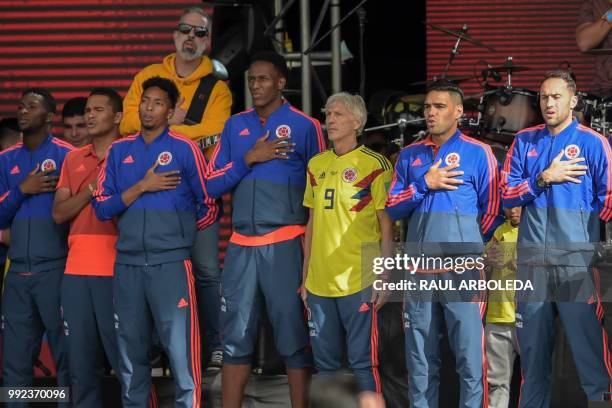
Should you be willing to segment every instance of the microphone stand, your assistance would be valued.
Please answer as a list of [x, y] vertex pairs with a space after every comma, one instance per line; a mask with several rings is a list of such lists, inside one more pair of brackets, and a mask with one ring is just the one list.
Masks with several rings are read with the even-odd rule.
[[[421, 118], [410, 120], [400, 117], [397, 122], [389, 124], [372, 127], [365, 129], [364, 128], [364, 132], [371, 132], [373, 131], [387, 129], [395, 127], [399, 127], [400, 131], [400, 145], [399, 143], [400, 148], [404, 147], [405, 139], [405, 131], [408, 124], [418, 123], [425, 121], [425, 118]], [[398, 139], [394, 139], [393, 143], [394, 141]]]
[[[448, 70], [454, 59], [459, 52], [459, 46], [462, 39], [462, 37], [458, 36], [455, 44], [449, 56], [449, 58], [443, 70], [443, 72], [441, 78], [445, 79], [448, 71]], [[467, 24], [464, 24], [460, 31], [463, 34], [467, 34], [468, 27]]]

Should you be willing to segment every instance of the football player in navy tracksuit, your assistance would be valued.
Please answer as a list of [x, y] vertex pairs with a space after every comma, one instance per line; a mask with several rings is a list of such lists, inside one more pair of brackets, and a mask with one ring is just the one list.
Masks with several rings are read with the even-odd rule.
[[178, 98], [178, 89], [169, 79], [154, 77], [144, 82], [139, 111], [142, 128], [141, 132], [114, 142], [109, 151], [105, 165], [100, 173], [94, 204], [97, 216], [102, 221], [117, 217], [118, 236], [113, 288], [119, 355], [120, 377], [122, 384], [122, 398], [124, 407], [146, 407], [149, 399], [151, 369], [148, 358], [153, 326], [157, 330], [160, 340], [168, 355], [175, 384], [175, 407], [199, 407], [201, 393], [200, 344], [194, 282], [189, 255], [197, 228], [204, 229], [218, 218], [218, 209], [213, 201], [207, 197], [204, 180], [206, 162], [197, 146], [190, 140], [169, 130], [168, 123]]
[[219, 197], [227, 191], [233, 191], [233, 231], [228, 247], [222, 279], [222, 301], [221, 322], [224, 351], [222, 381], [224, 407], [237, 408], [241, 406], [242, 396], [249, 375], [261, 309], [265, 307], [273, 328], [276, 347], [286, 363], [293, 407], [306, 407], [307, 385], [312, 359], [308, 348], [308, 339], [302, 302], [299, 295], [303, 257], [302, 252], [302, 240], [308, 213], [302, 204], [306, 180], [306, 167], [310, 158], [324, 149], [325, 145], [320, 125], [317, 121], [294, 108], [281, 97], [287, 78], [286, 62], [279, 54], [265, 53], [254, 57], [248, 71], [248, 84], [256, 108], [232, 116], [226, 123], [220, 142], [212, 157], [207, 181], [208, 191], [212, 197]]
[[0, 229], [11, 228], [11, 243], [8, 255], [12, 263], [6, 278], [2, 302], [3, 354], [3, 386], [32, 386], [34, 379], [33, 366], [37, 359], [43, 334], [46, 332], [57, 369], [57, 381], [59, 386], [69, 386], [68, 367], [64, 349], [60, 305], [60, 286], [67, 255], [67, 225], [55, 225], [52, 216], [53, 194], [65, 155], [72, 149], [70, 145], [52, 136], [49, 132], [55, 111], [55, 100], [49, 92], [43, 89], [31, 89], [24, 92], [17, 111], [18, 123], [23, 135], [23, 141], [2, 152], [0, 156]]
[[[465, 255], [477, 256], [482, 253], [483, 243], [501, 222], [497, 162], [489, 146], [464, 135], [457, 129], [457, 121], [463, 113], [461, 90], [454, 84], [441, 81], [433, 84], [427, 94], [424, 107], [429, 135], [425, 140], [411, 144], [402, 150], [398, 158], [388, 197], [386, 209], [393, 219], [409, 218], [406, 251], [418, 250], [410, 255], [446, 256], [461, 257]], [[460, 380], [460, 396], [459, 407], [482, 407], [487, 405], [485, 352], [483, 318], [485, 304], [479, 292], [470, 290], [457, 292], [406, 294], [404, 309], [404, 323], [406, 339], [406, 353], [411, 403], [413, 407], [434, 407], [438, 405], [439, 373], [440, 366], [439, 345], [440, 332], [445, 323]], [[426, 268], [412, 276], [417, 284], [421, 281], [454, 282], [457, 289], [462, 281], [481, 279], [481, 269], [450, 271], [446, 269], [435, 270]], [[442, 252], [432, 251], [436, 247], [443, 248]]]
[[520, 407], [548, 407], [550, 403], [552, 356], [555, 339], [555, 318], [558, 313], [565, 329], [583, 389], [589, 400], [601, 400], [603, 392], [612, 392], [612, 366], [609, 353], [607, 336], [602, 326], [603, 312], [599, 290], [599, 273], [592, 266], [594, 244], [600, 240], [600, 220], [608, 222], [612, 216], [611, 171], [612, 152], [608, 142], [603, 136], [577, 122], [572, 116], [572, 110], [577, 103], [575, 82], [565, 70], [548, 72], [540, 88], [540, 106], [545, 124], [522, 130], [516, 136], [507, 156], [502, 175], [503, 203], [505, 207], [523, 206], [518, 238], [518, 280], [531, 279], [534, 287], [533, 293], [517, 294], [516, 324], [523, 377], [520, 400]]

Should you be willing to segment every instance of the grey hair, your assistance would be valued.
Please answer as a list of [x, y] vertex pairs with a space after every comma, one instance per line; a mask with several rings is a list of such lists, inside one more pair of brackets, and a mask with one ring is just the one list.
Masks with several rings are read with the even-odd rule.
[[184, 9], [179, 19], [179, 20], [183, 18], [184, 16], [188, 14], [195, 13], [201, 15], [206, 21], [207, 26], [210, 30], [212, 23], [212, 21], [210, 16], [203, 8], [196, 6], [192, 6]]
[[367, 111], [365, 103], [363, 99], [360, 95], [353, 95], [346, 92], [340, 92], [330, 96], [327, 100], [324, 109], [325, 113], [331, 105], [336, 102], [342, 103], [360, 123], [358, 134], [361, 134], [367, 121]]

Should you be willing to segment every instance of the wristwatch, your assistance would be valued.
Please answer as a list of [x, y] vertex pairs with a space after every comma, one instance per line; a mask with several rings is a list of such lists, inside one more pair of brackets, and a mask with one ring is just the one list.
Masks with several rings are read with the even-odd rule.
[[536, 185], [540, 188], [545, 188], [549, 187], [549, 183], [546, 182], [543, 177], [543, 173], [540, 173], [536, 179]]

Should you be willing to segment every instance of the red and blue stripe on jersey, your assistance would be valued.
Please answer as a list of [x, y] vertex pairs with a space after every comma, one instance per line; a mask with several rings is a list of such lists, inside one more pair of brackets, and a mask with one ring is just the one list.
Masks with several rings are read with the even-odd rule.
[[[307, 215], [302, 205], [303, 192], [305, 188], [307, 163], [312, 157], [325, 149], [325, 142], [319, 122], [285, 102], [262, 123], [257, 112], [253, 109], [234, 115], [227, 121], [219, 143], [214, 151], [208, 170], [207, 187], [211, 197], [218, 197], [229, 191], [233, 191], [233, 223], [235, 231], [250, 236], [266, 234], [280, 227], [291, 225], [305, 224]], [[258, 163], [249, 168], [244, 161], [244, 156], [267, 131], [271, 132], [268, 141], [278, 137], [289, 136], [289, 141], [295, 144], [295, 152], [289, 154], [289, 159], [283, 160], [277, 159], [262, 163]]]
[[11, 245], [8, 253], [12, 263], [12, 270], [23, 272], [34, 272], [63, 266], [67, 253], [67, 225], [56, 226], [52, 217], [52, 209], [54, 197], [53, 192], [31, 195], [23, 194], [19, 186], [37, 165], [42, 169], [55, 168], [49, 175], [58, 177], [66, 154], [74, 148], [68, 143], [49, 135], [36, 150], [30, 151], [21, 142], [0, 153], [0, 229], [11, 228]]
[[[607, 223], [612, 217], [612, 195], [611, 191], [612, 167], [612, 150], [608, 141], [601, 135], [591, 129], [580, 124], [574, 119], [570, 125], [559, 133], [553, 136], [544, 124], [522, 130], [516, 136], [508, 152], [502, 173], [502, 200], [505, 207], [522, 206], [525, 214], [529, 216], [530, 223], [522, 222], [519, 229], [519, 238], [531, 242], [595, 242], [599, 240], [599, 229], [592, 220], [598, 216]], [[586, 160], [580, 164], [588, 165], [587, 173], [580, 178], [581, 183], [564, 182], [554, 184], [547, 188], [538, 187], [537, 178], [562, 151], [561, 161], [565, 161], [582, 156]], [[546, 233], [546, 229], [555, 228], [555, 234]]]
[[[149, 144], [145, 142], [141, 134], [132, 135], [116, 141], [111, 145], [106, 162], [99, 176], [98, 185], [93, 204], [98, 218], [103, 221], [118, 217], [119, 238], [117, 244], [117, 260], [129, 264], [157, 263], [181, 260], [193, 242], [196, 227], [202, 229], [213, 223], [219, 216], [219, 209], [214, 200], [207, 195], [205, 178], [207, 162], [195, 143], [183, 136], [167, 129]], [[166, 190], [143, 194], [127, 208], [121, 197], [122, 193], [140, 181], [155, 162], [159, 163], [156, 172], [176, 170], [180, 172], [181, 181], [176, 189]], [[145, 263], [142, 252], [148, 252], [150, 256]], [[178, 256], [171, 254], [173, 250], [178, 250]]]
[[[483, 237], [487, 240], [496, 228], [503, 220], [500, 214], [500, 200], [497, 162], [489, 146], [465, 135], [458, 130], [453, 136], [438, 148], [429, 138], [409, 145], [400, 152], [388, 196], [386, 210], [393, 219], [410, 218], [407, 241], [430, 242], [482, 242]], [[441, 168], [456, 161], [461, 165], [456, 169], [463, 171], [463, 175], [456, 177], [464, 182], [457, 190], [430, 190], [425, 181], [425, 175], [432, 165], [442, 159]]]

